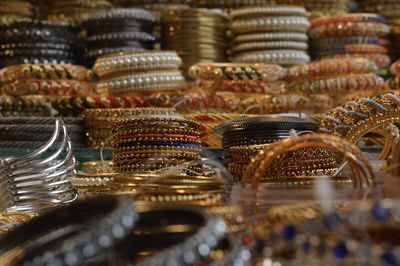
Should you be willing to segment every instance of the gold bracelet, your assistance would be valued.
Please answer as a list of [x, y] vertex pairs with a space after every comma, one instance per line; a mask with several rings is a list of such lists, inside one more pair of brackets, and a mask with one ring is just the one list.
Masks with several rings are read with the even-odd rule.
[[330, 151], [337, 153], [337, 156], [345, 159], [348, 163], [352, 171], [353, 177], [353, 186], [359, 188], [363, 187], [364, 185], [371, 186], [375, 185], [376, 176], [365, 154], [353, 144], [337, 136], [324, 134], [317, 134], [313, 135], [305, 135], [293, 138], [289, 138], [270, 144], [267, 149], [260, 151], [257, 156], [252, 159], [246, 170], [242, 182], [242, 186], [250, 182], [252, 183], [253, 187], [257, 187], [260, 181], [273, 161], [273, 159], [284, 153], [302, 148], [315, 147], [332, 150]]

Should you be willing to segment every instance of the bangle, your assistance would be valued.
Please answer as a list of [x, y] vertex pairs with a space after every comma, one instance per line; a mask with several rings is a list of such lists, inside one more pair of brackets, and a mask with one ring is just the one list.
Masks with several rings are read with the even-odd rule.
[[390, 44], [388, 40], [384, 38], [364, 37], [343, 37], [341, 38], [329, 38], [317, 39], [311, 40], [311, 46], [314, 47], [318, 47], [322, 48], [325, 47], [334, 47], [338, 45], [355, 44], [372, 44], [376, 45], [385, 46], [385, 47], [390, 46]]
[[375, 62], [379, 69], [380, 68], [385, 68], [390, 65], [391, 59], [388, 55], [379, 53], [375, 54], [376, 53], [353, 53], [349, 54], [337, 54], [328, 56], [324, 56], [323, 59], [343, 59], [348, 58], [350, 59], [363, 57], [364, 58]]
[[105, 80], [101, 80], [97, 85], [96, 89], [97, 93], [103, 94], [101, 93], [123, 94], [137, 92], [159, 91], [168, 90], [177, 90], [182, 89], [183, 77], [179, 71], [167, 71], [163, 72], [154, 72], [134, 74], [119, 77]]
[[112, 161], [90, 161], [86, 162], [83, 162], [82, 165], [82, 172], [85, 173], [91, 173], [93, 174], [105, 172], [111, 172], [112, 166], [113, 165]]
[[377, 66], [373, 61], [363, 58], [353, 58], [351, 59], [346, 58], [342, 59], [329, 59], [308, 63], [310, 64], [294, 66], [288, 70], [286, 79], [291, 82], [296, 82], [300, 81], [318, 79], [327, 78], [333, 76], [339, 76], [353, 74], [362, 74], [371, 73], [377, 71]]
[[235, 45], [241, 43], [253, 42], [262, 41], [286, 41], [303, 42], [307, 42], [308, 38], [307, 34], [303, 33], [289, 32], [273, 32], [269, 33], [261, 33], [245, 34], [241, 34], [237, 36], [234, 37], [234, 43]]
[[132, 53], [124, 53], [114, 54], [103, 56], [98, 58], [95, 65], [94, 65], [93, 69], [101, 78], [109, 76], [118, 73], [125, 73], [133, 71], [156, 70], [178, 69], [182, 62], [180, 58], [175, 52], [163, 51], [153, 51], [155, 52]]
[[213, 64], [196, 64], [190, 68], [189, 73], [194, 79], [209, 80], [255, 80], [272, 81], [276, 81], [282, 78], [285, 74], [285, 70], [279, 66], [275, 65], [257, 64], [236, 64], [230, 63], [222, 64], [215, 63]]
[[316, 26], [311, 28], [309, 32], [310, 38], [314, 39], [330, 37], [347, 37], [358, 36], [379, 37], [383, 37], [390, 33], [390, 29], [388, 25], [382, 23], [368, 22], [349, 22], [347, 23], [339, 22], [337, 23], [333, 23]]
[[256, 32], [269, 31], [290, 31], [302, 33], [306, 33], [308, 31], [310, 24], [307, 18], [300, 16], [280, 16], [276, 18], [264, 17], [266, 18], [255, 18], [242, 20], [238, 19], [233, 21], [232, 25], [232, 29], [235, 34], [240, 34]]
[[380, 45], [368, 44], [346, 44], [348, 45], [340, 46], [326, 46], [322, 48], [318, 48], [314, 47], [313, 52], [313, 54], [317, 57], [329, 56], [330, 55], [346, 53], [357, 53], [361, 54], [368, 53], [383, 54], [387, 54], [389, 50], [385, 47]]
[[[93, 109], [86, 109], [82, 116], [86, 119], [93, 119], [100, 118], [98, 119], [109, 118], [117, 118], [121, 119], [122, 117], [127, 118], [132, 116], [155, 115], [176, 115], [176, 110], [173, 108], [100, 108]], [[91, 120], [86, 122], [92, 122]]]
[[274, 158], [286, 152], [293, 151], [301, 148], [310, 147], [316, 147], [328, 149], [338, 154], [339, 159], [341, 155], [348, 162], [353, 174], [353, 186], [361, 189], [364, 185], [371, 186], [375, 186], [375, 174], [366, 156], [355, 145], [336, 136], [323, 134], [311, 134], [298, 137], [290, 138], [269, 145], [267, 149], [260, 151], [258, 155], [253, 159], [246, 169], [242, 181], [242, 186], [251, 181], [253, 187], [257, 187], [260, 181], [272, 162]]
[[16, 65], [7, 67], [0, 70], [0, 80], [4, 82], [10, 82], [23, 79], [63, 79], [85, 81], [92, 81], [92, 72], [83, 66], [69, 65], [45, 64], [23, 64], [21, 65]]
[[349, 14], [337, 16], [327, 16], [316, 18], [310, 21], [312, 27], [313, 27], [326, 24], [337, 23], [358, 22], [370, 22], [381, 23], [385, 24], [386, 22], [385, 18], [376, 14], [352, 13], [354, 14]]
[[234, 56], [233, 59], [234, 62], [253, 63], [259, 63], [276, 64], [285, 66], [289, 66], [308, 63], [310, 59], [309, 55], [303, 51], [287, 50], [276, 50], [270, 51], [266, 50], [266, 51], [249, 52]]
[[[84, 264], [89, 260], [107, 251], [121, 239], [124, 239], [132, 229], [138, 217], [133, 205], [132, 201], [126, 198], [109, 197], [100, 197], [86, 200], [62, 208], [51, 210], [44, 215], [36, 218], [21, 226], [16, 230], [5, 235], [0, 240], [2, 254], [9, 249], [19, 245], [23, 245], [29, 241], [33, 242], [27, 245], [22, 255], [13, 262], [21, 265], [34, 263], [44, 264], [48, 261], [59, 261], [69, 265], [72, 259], [74, 263], [80, 264]], [[92, 222], [96, 222], [96, 227], [89, 227]], [[76, 215], [82, 211], [85, 211], [85, 215]], [[87, 246], [92, 247], [88, 253]], [[43, 256], [45, 251], [47, 256]], [[54, 229], [54, 232], [48, 229]], [[68, 247], [64, 246], [68, 243]]]
[[263, 41], [264, 42], [259, 41], [261, 42], [252, 42], [239, 44], [235, 44], [232, 50], [234, 54], [244, 53], [248, 51], [260, 50], [279, 49], [286, 49], [301, 50], [305, 51], [309, 48], [307, 42], [284, 41], [267, 41], [269, 42]]
[[392, 74], [396, 76], [400, 76], [400, 60], [399, 60], [395, 62], [391, 65], [390, 70]]
[[314, 80], [292, 83], [288, 86], [288, 90], [295, 93], [299, 93], [307, 95], [312, 94], [319, 94], [340, 95], [344, 92], [361, 91], [367, 90], [372, 91], [379, 91], [385, 89], [384, 84], [384, 79], [374, 74], [364, 74], [362, 75], [356, 75], [344, 76], [336, 78], [328, 78], [324, 79]]
[[245, 18], [251, 18], [263, 16], [306, 16], [306, 12], [305, 8], [296, 6], [289, 6], [280, 5], [276, 6], [260, 7], [252, 8], [250, 7], [237, 9], [232, 11], [230, 15], [232, 19]]
[[60, 79], [56, 80], [42, 80], [31, 79], [27, 80], [19, 80], [12, 83], [7, 83], [2, 86], [2, 91], [8, 94], [17, 96], [22, 95], [43, 95], [66, 96], [72, 96], [89, 95], [93, 93], [94, 87], [91, 83], [81, 81], [69, 80], [64, 80]]

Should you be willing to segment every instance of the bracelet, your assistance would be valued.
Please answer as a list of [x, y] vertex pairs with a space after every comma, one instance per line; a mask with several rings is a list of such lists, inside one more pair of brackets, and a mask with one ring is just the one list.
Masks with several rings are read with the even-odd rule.
[[284, 41], [270, 41], [268, 42], [252, 42], [239, 44], [235, 44], [233, 47], [232, 52], [236, 54], [241, 53], [243, 53], [247, 51], [259, 50], [278, 49], [286, 49], [301, 50], [305, 51], [309, 48], [307, 42]]
[[126, 73], [132, 71], [157, 70], [178, 69], [182, 62], [180, 58], [175, 52], [161, 51], [153, 51], [155, 52], [131, 53], [125, 53], [115, 54], [103, 56], [98, 58], [95, 65], [94, 64], [93, 70], [101, 77], [106, 77], [113, 74], [118, 73]]
[[81, 66], [71, 65], [40, 64], [23, 64], [21, 65], [16, 65], [7, 67], [0, 70], [0, 80], [4, 82], [10, 82], [23, 79], [63, 79], [85, 81], [92, 81], [92, 72], [86, 68]]
[[361, 54], [368, 53], [383, 54], [387, 54], [389, 49], [385, 47], [380, 45], [368, 44], [346, 44], [348, 45], [340, 46], [326, 46], [322, 48], [318, 48], [314, 47], [313, 52], [313, 54], [317, 57], [329, 56], [330, 55], [346, 53], [357, 53]]
[[245, 34], [241, 34], [237, 36], [234, 37], [234, 44], [262, 41], [286, 41], [303, 42], [307, 42], [308, 38], [307, 34], [302, 33], [290, 32], [273, 32], [271, 33], [263, 33]]
[[389, 55], [377, 53], [379, 54], [369, 53], [371, 54], [365, 53], [353, 53], [349, 54], [337, 54], [328, 56], [324, 56], [323, 59], [339, 59], [352, 58], [350, 59], [364, 57], [362, 58], [368, 59], [375, 62], [379, 69], [380, 68], [385, 68], [389, 66], [392, 59], [388, 56]]
[[286, 139], [279, 142], [272, 143], [266, 150], [262, 150], [249, 164], [244, 174], [242, 181], [242, 186], [251, 181], [253, 187], [257, 187], [264, 174], [271, 164], [274, 158], [286, 152], [295, 150], [306, 147], [316, 147], [329, 149], [338, 154], [338, 159], [341, 156], [348, 162], [353, 174], [353, 187], [361, 188], [365, 185], [374, 187], [376, 178], [375, 174], [365, 154], [361, 151], [353, 144], [338, 137], [333, 135], [319, 134], [310, 134]]
[[[376, 129], [385, 130], [387, 131], [386, 136], [387, 145], [391, 145], [397, 141], [398, 135], [398, 131], [397, 129], [387, 124], [395, 123], [398, 119], [396, 114], [399, 97], [397, 93], [384, 93], [371, 98], [364, 98], [346, 103], [343, 107], [337, 107], [327, 114], [324, 117], [321, 123], [321, 128], [326, 132], [331, 132], [334, 134], [342, 137], [353, 143], [355, 143], [366, 134]], [[379, 157], [381, 158], [386, 157], [384, 152]]]
[[334, 47], [338, 45], [355, 44], [373, 44], [388, 47], [386, 46], [390, 46], [390, 44], [388, 40], [384, 38], [364, 37], [343, 37], [341, 38], [331, 38], [315, 39], [311, 41], [311, 46], [314, 47]]
[[150, 12], [143, 9], [135, 8], [113, 8], [113, 9], [95, 14], [83, 21], [83, 26], [86, 28], [90, 26], [92, 26], [92, 24], [96, 24], [97, 21], [103, 21], [117, 19], [127, 19], [142, 20], [146, 22], [155, 22], [155, 20], [154, 16]]
[[308, 31], [310, 24], [307, 18], [300, 16], [278, 16], [280, 17], [272, 18], [268, 17], [264, 18], [257, 18], [241, 20], [234, 20], [232, 24], [232, 29], [235, 34], [239, 34], [255, 32], [270, 31], [290, 31], [302, 33], [306, 33]]
[[387, 25], [382, 23], [368, 22], [347, 22], [345, 23], [341, 22], [333, 23], [321, 25], [314, 27], [310, 28], [309, 34], [310, 38], [314, 39], [330, 37], [347, 37], [358, 36], [379, 37], [383, 37], [390, 33], [390, 29]]
[[106, 93], [108, 92], [121, 94], [122, 93], [127, 93], [153, 90], [161, 90], [165, 89], [170, 90], [177, 90], [182, 88], [182, 83], [184, 79], [179, 71], [167, 71], [163, 72], [154, 72], [134, 74], [106, 80], [101, 80], [97, 85], [96, 91], [99, 93]]
[[235, 19], [242, 18], [253, 18], [257, 16], [306, 16], [306, 10], [302, 7], [277, 5], [279, 6], [274, 6], [262, 7], [252, 8], [250, 7], [233, 10], [230, 15], [233, 20]]
[[[42, 216], [36, 218], [21, 226], [17, 230], [4, 235], [0, 240], [2, 247], [2, 254], [9, 249], [33, 240], [32, 244], [27, 244], [26, 248], [21, 256], [13, 262], [19, 265], [36, 263], [43, 264], [49, 261], [58, 261], [68, 264], [75, 263], [79, 264], [84, 263], [108, 250], [119, 241], [125, 238], [132, 229], [138, 217], [131, 200], [124, 198], [118, 198], [109, 196], [90, 199], [61, 208], [52, 210]], [[75, 215], [84, 209], [86, 215], [83, 216]], [[88, 225], [96, 221], [96, 227], [91, 227]], [[54, 232], [48, 230], [51, 228], [58, 229]], [[88, 253], [87, 246], [92, 247]], [[45, 251], [47, 255], [44, 256]]]
[[400, 60], [399, 60], [395, 62], [391, 65], [390, 70], [392, 74], [396, 76], [400, 76]]
[[318, 61], [312, 62], [308, 64], [304, 65], [300, 65], [291, 67], [288, 71], [286, 79], [291, 82], [304, 81], [304, 80], [319, 79], [326, 78], [334, 76], [339, 76], [353, 74], [363, 74], [375, 72], [377, 71], [377, 66], [373, 61], [363, 58], [353, 58], [351, 59], [346, 58], [342, 59], [329, 59]]
[[91, 95], [95, 87], [90, 83], [82, 81], [68, 80], [64, 80], [60, 79], [56, 80], [42, 80], [30, 79], [28, 80], [19, 80], [12, 83], [7, 83], [1, 87], [2, 91], [8, 94], [17, 96], [22, 95], [45, 95], [68, 96]]
[[287, 66], [309, 63], [310, 59], [309, 55], [303, 51], [287, 50], [277, 50], [269, 51], [267, 50], [265, 51], [249, 52], [238, 55], [233, 56], [233, 62], [256, 63], [262, 63], [275, 64]]
[[287, 94], [287, 83], [283, 81], [268, 83], [256, 80], [249, 80], [245, 81], [239, 80], [225, 80], [209, 81], [200, 81], [198, 85], [199, 88], [205, 91], [214, 92], [221, 91], [225, 91], [239, 93], [262, 93], [276, 95], [283, 94]]
[[122, 53], [134, 53], [145, 52], [149, 49], [142, 47], [131, 46], [133, 47], [111, 47], [113, 48], [108, 47], [104, 48], [92, 49], [88, 50], [85, 55], [88, 59], [92, 59], [95, 64], [95, 60], [99, 57], [105, 56], [109, 54]]
[[212, 64], [197, 64], [193, 66], [189, 69], [189, 73], [192, 77], [196, 79], [207, 80], [252, 80], [275, 81], [281, 79], [285, 74], [285, 70], [279, 66], [275, 65], [257, 64], [240, 64], [228, 63], [224, 64], [218, 63]]
[[108, 182], [112, 181], [114, 176], [117, 174], [113, 173], [90, 173], [78, 172], [75, 176], [71, 178], [71, 182], [74, 187], [78, 189], [83, 189], [90, 190], [94, 189], [99, 192], [99, 189], [103, 189], [107, 190], [108, 188], [107, 189]]
[[322, 94], [327, 93], [330, 95], [340, 95], [344, 92], [361, 91], [367, 90], [374, 91], [385, 90], [384, 79], [374, 74], [364, 74], [362, 75], [358, 75], [344, 76], [336, 78], [330, 78], [292, 83], [288, 86], [288, 90], [292, 92], [306, 94], [304, 95], [315, 94]]
[[[100, 108], [96, 108], [94, 109], [86, 109], [82, 115], [85, 119], [89, 119], [118, 118], [125, 117], [127, 118], [132, 116], [153, 115], [177, 115], [175, 108]], [[88, 123], [92, 122], [94, 121], [89, 120]], [[96, 123], [92, 126], [95, 126], [97, 122], [93, 122]]]
[[85, 173], [90, 173], [95, 174], [105, 172], [111, 172], [112, 166], [113, 165], [112, 161], [90, 161], [86, 162], [83, 162], [82, 165], [82, 172]]
[[337, 16], [327, 16], [316, 18], [310, 21], [312, 27], [313, 27], [326, 24], [337, 23], [358, 22], [370, 22], [381, 23], [385, 24], [386, 22], [385, 18], [376, 14], [354, 13], [353, 14], [349, 14]]

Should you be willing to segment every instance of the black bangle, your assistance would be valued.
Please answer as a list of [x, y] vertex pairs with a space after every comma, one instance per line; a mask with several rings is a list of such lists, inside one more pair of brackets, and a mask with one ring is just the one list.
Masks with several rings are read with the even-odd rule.
[[109, 196], [103, 196], [89, 199], [84, 201], [76, 202], [67, 206], [53, 209], [46, 213], [16, 228], [15, 230], [0, 236], [0, 257], [10, 250], [22, 245], [24, 249], [22, 256], [12, 262], [12, 265], [23, 265], [27, 264], [46, 265], [52, 262], [67, 265], [73, 264], [78, 265], [84, 264], [88, 260], [99, 255], [126, 237], [132, 229], [138, 217], [131, 199], [125, 198]]

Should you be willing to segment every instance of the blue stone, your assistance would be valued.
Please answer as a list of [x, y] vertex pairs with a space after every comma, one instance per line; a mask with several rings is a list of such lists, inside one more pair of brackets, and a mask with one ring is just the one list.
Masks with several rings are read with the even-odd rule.
[[348, 255], [348, 251], [346, 245], [343, 243], [341, 243], [335, 247], [334, 250], [334, 254], [335, 258], [339, 259], [343, 259]]
[[285, 227], [283, 231], [283, 237], [287, 240], [292, 240], [296, 234], [296, 231], [293, 225], [289, 225]]
[[372, 209], [372, 214], [374, 218], [380, 221], [384, 221], [382, 222], [389, 220], [391, 213], [390, 215], [390, 210], [381, 206], [377, 204]]
[[397, 265], [397, 262], [395, 254], [391, 251], [388, 251], [384, 253], [381, 257], [385, 264], [386, 265]]
[[309, 240], [305, 241], [302, 245], [303, 252], [307, 253], [311, 251], [312, 247], [310, 242], [308, 241]]

